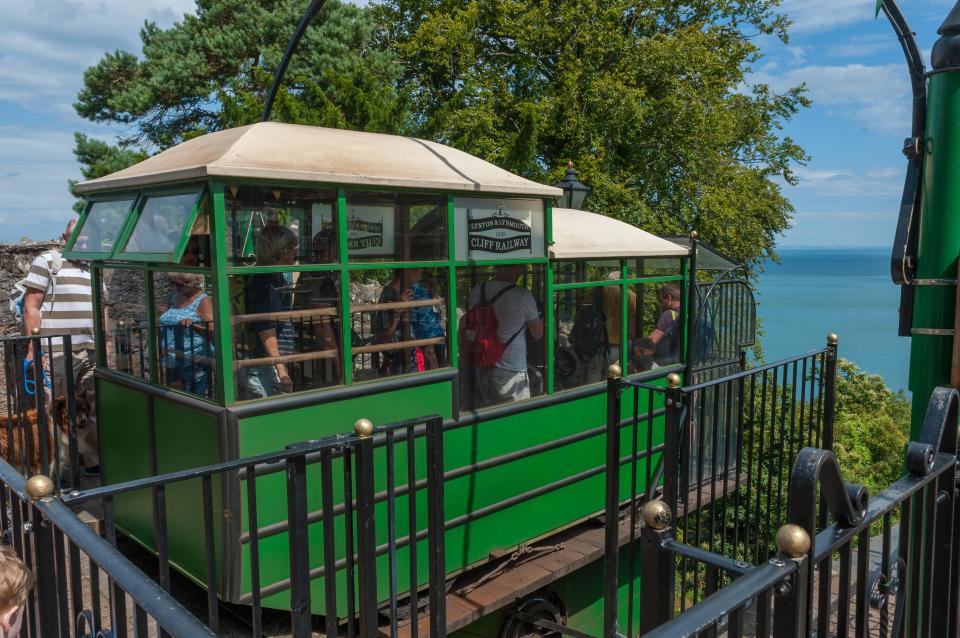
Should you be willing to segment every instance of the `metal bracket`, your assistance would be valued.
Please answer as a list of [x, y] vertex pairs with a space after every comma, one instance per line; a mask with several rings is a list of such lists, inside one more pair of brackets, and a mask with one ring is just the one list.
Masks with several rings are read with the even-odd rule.
[[514, 552], [507, 556], [498, 557], [503, 561], [495, 569], [463, 587], [456, 590], [459, 595], [464, 595], [469, 593], [505, 572], [510, 568], [537, 554], [559, 551], [563, 551], [566, 547], [563, 543], [547, 546], [535, 546], [521, 543]]
[[954, 329], [928, 328], [919, 328], [915, 327], [911, 329], [911, 334], [923, 336], [954, 336]]

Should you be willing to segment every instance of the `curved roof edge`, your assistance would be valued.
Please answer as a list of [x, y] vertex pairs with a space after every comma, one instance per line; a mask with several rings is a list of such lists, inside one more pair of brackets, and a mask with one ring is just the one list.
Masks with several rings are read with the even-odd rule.
[[549, 250], [551, 259], [596, 259], [630, 257], [656, 257], [687, 256], [690, 251], [674, 243], [616, 219], [587, 211], [554, 207], [552, 212], [553, 244]]
[[426, 189], [476, 194], [483, 193], [540, 197], [559, 197], [562, 190], [525, 179], [478, 158], [448, 146], [415, 138], [273, 122], [265, 122], [206, 134], [174, 146], [137, 164], [107, 176], [77, 184], [74, 190], [81, 194], [140, 187], [211, 177], [256, 179], [412, 189]]

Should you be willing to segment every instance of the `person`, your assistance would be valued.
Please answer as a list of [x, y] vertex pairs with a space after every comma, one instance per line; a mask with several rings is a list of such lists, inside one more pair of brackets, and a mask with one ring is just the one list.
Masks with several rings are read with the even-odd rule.
[[[588, 382], [604, 381], [607, 377], [608, 366], [615, 363], [619, 364], [621, 354], [622, 304], [621, 289], [619, 285], [607, 285], [602, 288], [602, 302], [603, 315], [605, 319], [606, 343], [587, 363], [587, 374]], [[637, 303], [637, 296], [634, 291], [628, 290], [628, 317], [636, 317]], [[628, 339], [633, 340], [636, 335], [636, 326], [634, 321], [628, 321]], [[613, 271], [607, 275], [607, 280], [618, 280], [622, 277], [620, 271]]]
[[[78, 446], [86, 474], [93, 477], [99, 474], [99, 448], [96, 417], [96, 398], [94, 381], [95, 351], [92, 295], [90, 271], [86, 263], [63, 260], [59, 249], [54, 249], [41, 254], [34, 259], [24, 283], [26, 290], [24, 298], [23, 335], [32, 335], [34, 329], [39, 329], [40, 336], [52, 336], [44, 344], [49, 343], [52, 352], [41, 354], [47, 358], [43, 366], [52, 376], [55, 387], [46, 389], [48, 404], [54, 396], [64, 395], [65, 359], [63, 337], [51, 335], [70, 335], [74, 394], [84, 399], [90, 407], [91, 413], [88, 425], [80, 434]], [[61, 237], [63, 243], [69, 238], [76, 224], [76, 219], [71, 219]], [[27, 358], [31, 360], [35, 354], [31, 340]]]
[[169, 385], [205, 397], [211, 389], [209, 385], [211, 368], [209, 361], [213, 356], [213, 348], [211, 344], [213, 315], [212, 299], [203, 291], [203, 275], [191, 273], [171, 273], [168, 278], [173, 287], [168, 307], [158, 318], [163, 350], [161, 361]]
[[663, 365], [678, 361], [679, 350], [681, 294], [679, 288], [674, 284], [666, 284], [658, 290], [658, 301], [661, 312], [655, 327], [648, 337], [655, 345], [654, 359], [658, 364]]
[[[336, 311], [340, 304], [340, 287], [338, 273], [327, 271], [302, 273], [297, 283], [294, 298], [294, 310], [317, 310], [317, 316], [309, 316], [306, 320], [314, 338], [314, 349], [337, 353], [329, 359], [329, 369], [323, 360], [313, 363], [311, 370], [314, 381], [326, 385], [341, 383], [340, 366], [340, 325]], [[318, 263], [327, 263], [335, 261], [335, 248], [331, 231], [324, 229], [313, 236], [313, 245], [315, 258]]]
[[15, 638], [19, 636], [26, 607], [27, 598], [35, 583], [34, 575], [19, 558], [13, 548], [9, 546], [0, 546], [0, 638]]
[[[408, 310], [393, 309], [378, 312], [376, 316], [374, 342], [378, 344], [400, 343], [411, 339], [410, 314]], [[383, 289], [378, 300], [378, 304], [389, 304], [409, 301], [413, 299], [414, 292], [411, 288], [414, 283], [419, 281], [422, 269], [418, 268], [395, 269], [391, 280]], [[411, 364], [415, 353], [410, 351], [409, 358], [404, 350], [385, 350], [380, 355], [378, 366], [381, 375], [394, 375], [416, 370]]]
[[492, 405], [529, 398], [531, 394], [530, 378], [528, 373], [527, 342], [523, 333], [527, 331], [534, 340], [541, 340], [544, 334], [544, 323], [534, 298], [529, 290], [516, 284], [527, 267], [522, 264], [511, 264], [494, 267], [494, 279], [478, 284], [471, 293], [468, 304], [471, 309], [483, 300], [495, 299], [492, 304], [498, 325], [497, 337], [500, 342], [507, 345], [500, 358], [493, 366], [479, 368], [476, 386], [480, 405]]
[[[440, 314], [436, 306], [419, 306], [411, 309], [410, 314], [411, 331], [414, 339], [419, 340], [434, 339], [445, 335]], [[436, 369], [440, 367], [440, 358], [437, 353], [437, 346], [430, 344], [416, 348], [417, 371]], [[434, 296], [424, 282], [421, 270], [421, 276], [419, 280], [411, 284], [412, 300], [433, 300]], [[419, 364], [422, 357], [422, 365]]]
[[[293, 325], [289, 320], [267, 318], [247, 324], [254, 336], [251, 351], [251, 358], [272, 358], [275, 363], [243, 367], [240, 376], [243, 399], [260, 398], [293, 391], [293, 381], [283, 357], [292, 353], [295, 347]], [[255, 274], [249, 278], [243, 290], [244, 309], [246, 314], [270, 314], [292, 309], [291, 286], [283, 272]], [[265, 266], [288, 265], [295, 263], [298, 249], [297, 236], [291, 229], [278, 225], [271, 225], [264, 228], [257, 239], [256, 250], [257, 264]]]

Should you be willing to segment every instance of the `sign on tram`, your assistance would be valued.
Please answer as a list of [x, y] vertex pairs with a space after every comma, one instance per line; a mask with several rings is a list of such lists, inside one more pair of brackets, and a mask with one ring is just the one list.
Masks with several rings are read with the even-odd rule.
[[511, 259], [544, 256], [543, 236], [543, 203], [539, 200], [501, 200], [481, 198], [455, 198], [455, 211], [458, 259]]
[[394, 251], [394, 222], [395, 208], [390, 206], [352, 205], [347, 209], [347, 243], [351, 256], [358, 255], [392, 255]]

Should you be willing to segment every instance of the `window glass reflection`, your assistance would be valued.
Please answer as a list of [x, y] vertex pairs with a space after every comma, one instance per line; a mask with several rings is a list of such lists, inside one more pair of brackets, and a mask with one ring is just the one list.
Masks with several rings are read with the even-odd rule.
[[351, 311], [353, 334], [353, 375], [356, 380], [371, 379], [394, 375], [428, 371], [449, 365], [446, 310], [447, 304], [447, 290], [445, 270], [426, 268], [403, 268], [391, 270], [356, 271], [351, 274]]

